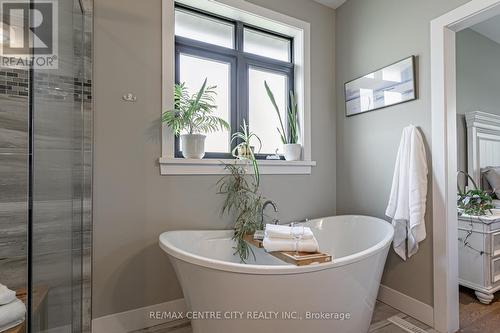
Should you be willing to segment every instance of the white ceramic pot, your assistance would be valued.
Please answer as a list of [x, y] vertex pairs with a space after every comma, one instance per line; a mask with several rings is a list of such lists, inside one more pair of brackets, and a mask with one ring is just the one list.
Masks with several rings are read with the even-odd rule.
[[284, 156], [287, 161], [295, 161], [300, 160], [301, 156], [301, 152], [302, 148], [300, 144], [284, 144]]
[[183, 157], [187, 159], [202, 159], [205, 154], [205, 142], [206, 136], [201, 134], [181, 134], [181, 148]]

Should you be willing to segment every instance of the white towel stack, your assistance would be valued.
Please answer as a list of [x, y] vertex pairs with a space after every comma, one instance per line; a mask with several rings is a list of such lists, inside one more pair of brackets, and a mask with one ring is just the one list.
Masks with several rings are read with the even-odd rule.
[[0, 283], [0, 332], [5, 331], [22, 323], [25, 319], [26, 308], [23, 302], [16, 297], [16, 293]]
[[309, 227], [293, 227], [270, 224], [266, 224], [265, 235], [263, 242], [264, 247], [267, 252], [284, 251], [297, 251], [297, 242], [294, 233], [302, 232], [302, 236], [298, 243], [298, 251], [303, 252], [319, 252], [319, 245], [313, 233]]

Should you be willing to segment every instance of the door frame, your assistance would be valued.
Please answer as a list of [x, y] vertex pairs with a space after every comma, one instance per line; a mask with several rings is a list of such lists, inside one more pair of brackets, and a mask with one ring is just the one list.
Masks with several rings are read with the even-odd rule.
[[432, 166], [433, 220], [434, 314], [434, 328], [439, 332], [453, 333], [459, 329], [458, 269], [458, 244], [456, 195], [457, 181], [456, 75], [456, 48], [455, 33], [478, 23], [500, 14], [500, 0], [473, 0], [431, 21], [431, 89], [432, 131]]

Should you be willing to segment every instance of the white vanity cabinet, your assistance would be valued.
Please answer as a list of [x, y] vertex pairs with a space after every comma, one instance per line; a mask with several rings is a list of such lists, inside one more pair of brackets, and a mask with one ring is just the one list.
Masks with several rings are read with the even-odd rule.
[[459, 284], [474, 290], [477, 297], [481, 303], [488, 304], [493, 300], [495, 291], [500, 290], [500, 210], [493, 210], [494, 214], [489, 216], [481, 217], [476, 217], [464, 215], [459, 217], [458, 225], [459, 249]]

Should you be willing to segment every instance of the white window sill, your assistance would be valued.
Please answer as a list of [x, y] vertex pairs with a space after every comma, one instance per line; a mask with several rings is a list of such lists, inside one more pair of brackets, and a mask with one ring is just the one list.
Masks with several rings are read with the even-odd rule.
[[[230, 164], [249, 165], [248, 161], [229, 159], [204, 159], [200, 160], [194, 159], [172, 158], [161, 157], [159, 160], [161, 175], [221, 175], [226, 174], [223, 163]], [[287, 175], [311, 174], [312, 167], [316, 166], [316, 161], [296, 161], [274, 160], [258, 160], [260, 174], [266, 175], [289, 174]], [[251, 167], [247, 170], [251, 172]]]

